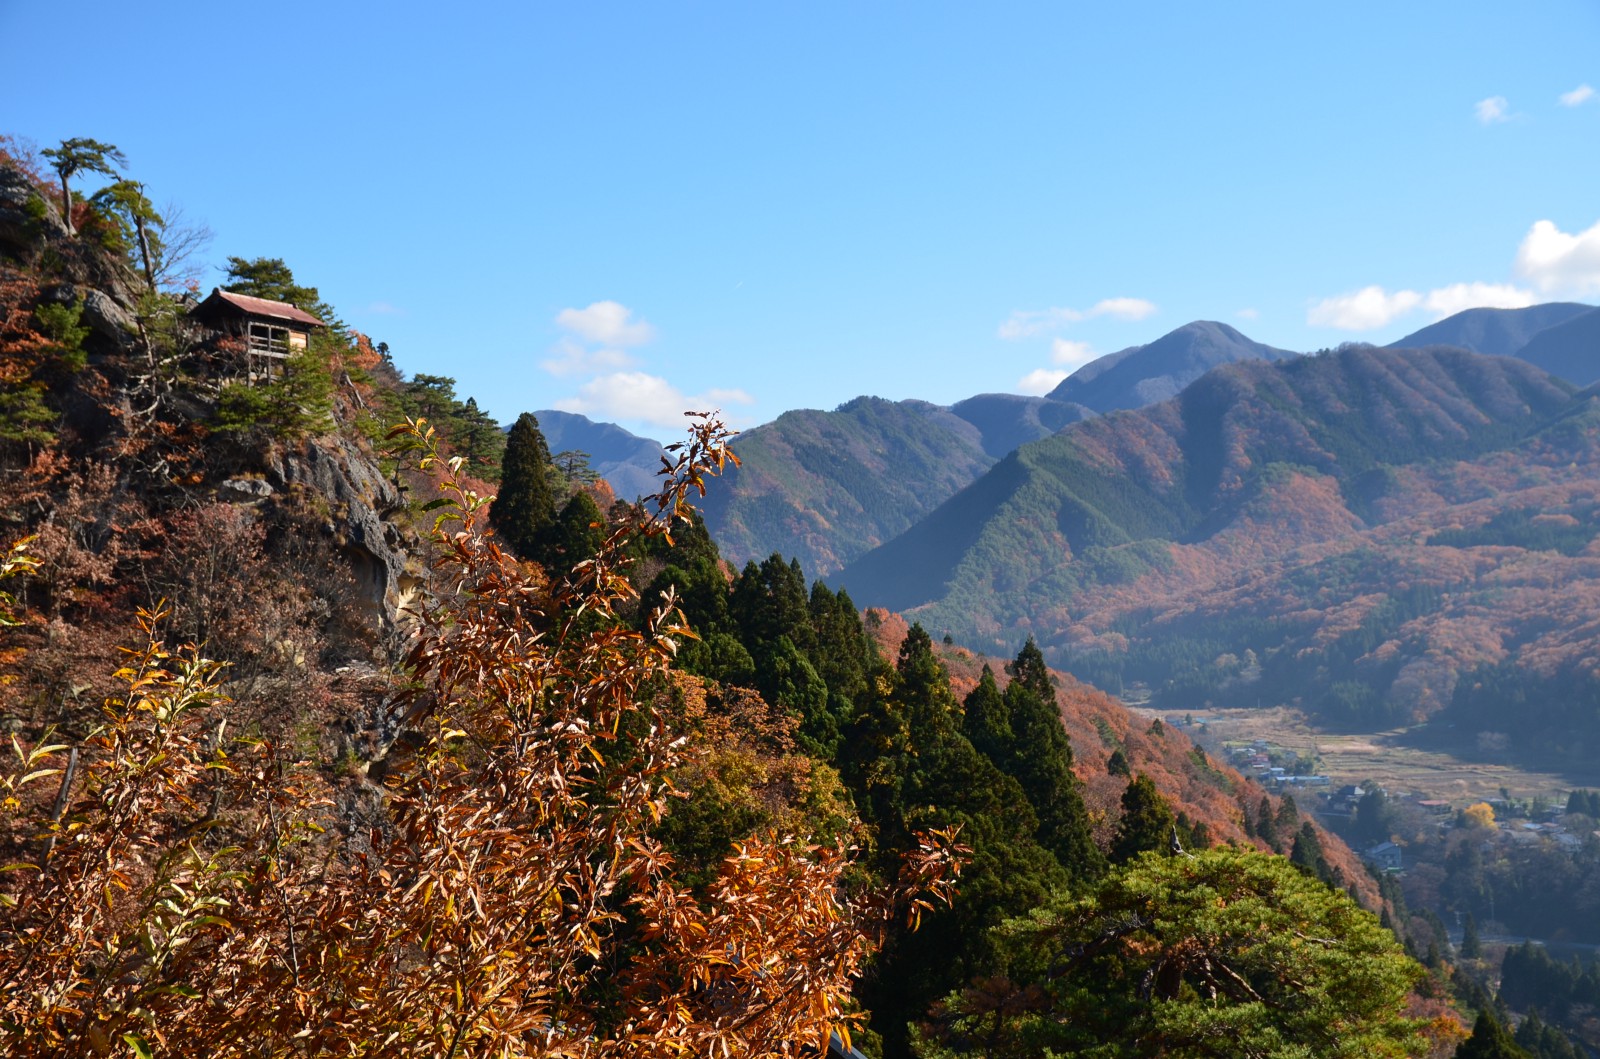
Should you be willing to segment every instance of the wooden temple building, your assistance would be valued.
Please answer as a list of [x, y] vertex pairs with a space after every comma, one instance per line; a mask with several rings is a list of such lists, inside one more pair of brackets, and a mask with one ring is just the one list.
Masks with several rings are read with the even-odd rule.
[[249, 382], [264, 381], [283, 376], [285, 360], [307, 349], [312, 330], [327, 326], [322, 321], [291, 304], [238, 294], [217, 288], [189, 312], [190, 317], [210, 328], [244, 340], [244, 365]]

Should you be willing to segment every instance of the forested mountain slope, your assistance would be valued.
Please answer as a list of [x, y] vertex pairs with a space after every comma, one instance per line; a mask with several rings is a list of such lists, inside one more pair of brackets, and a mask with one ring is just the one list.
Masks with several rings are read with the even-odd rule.
[[1196, 321], [1154, 342], [1103, 357], [1084, 367], [1044, 398], [1000, 393], [977, 395], [946, 408], [915, 400], [892, 402], [863, 396], [830, 411], [793, 411], [738, 438], [733, 447], [745, 463], [707, 504], [707, 522], [730, 559], [740, 562], [776, 551], [799, 558], [808, 570], [827, 576], [913, 524], [1014, 449], [1103, 411], [1140, 406], [1168, 398], [1215, 365], [1249, 359], [1277, 360], [1296, 355], [1252, 341], [1226, 325]]
[[1393, 351], [1358, 348], [1279, 364], [1239, 364], [1218, 369], [1164, 405], [1093, 419], [1017, 451], [904, 535], [853, 564], [838, 579], [866, 603], [893, 607], [975, 646], [1002, 645], [1031, 632], [1054, 661], [1105, 686], [1147, 681], [1172, 704], [1199, 706], [1225, 695], [1301, 702], [1336, 723], [1367, 724], [1425, 716], [1449, 704], [1461, 675], [1484, 663], [1515, 659], [1542, 671], [1582, 665], [1600, 628], [1600, 568], [1591, 542], [1600, 492], [1600, 419], [1595, 400], [1519, 361], [1452, 350]]
[[727, 558], [738, 563], [778, 552], [798, 559], [808, 571], [834, 571], [856, 555], [896, 535], [995, 462], [984, 448], [982, 430], [947, 409], [921, 401], [892, 401], [862, 396], [832, 411], [794, 410], [737, 438], [733, 447], [742, 463], [706, 501], [705, 519]]
[[[1462, 348], [1489, 355], [1520, 356], [1520, 351], [1538, 334], [1592, 311], [1592, 305], [1559, 302], [1541, 304], [1518, 309], [1476, 308], [1462, 311], [1418, 330], [1390, 344], [1388, 348], [1411, 349], [1442, 345]], [[1543, 364], [1544, 370], [1567, 377]]]
[[1592, 309], [1587, 312], [1550, 327], [1533, 336], [1516, 354], [1519, 358], [1580, 386], [1588, 386], [1600, 381], [1600, 309]]

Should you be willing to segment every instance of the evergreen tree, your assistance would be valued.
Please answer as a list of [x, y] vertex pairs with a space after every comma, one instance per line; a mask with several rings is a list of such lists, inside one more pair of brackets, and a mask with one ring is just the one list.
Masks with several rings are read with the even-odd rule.
[[1110, 854], [1112, 861], [1119, 864], [1127, 862], [1142, 852], [1167, 849], [1176, 823], [1176, 817], [1153, 783], [1146, 777], [1141, 775], [1134, 778], [1125, 791], [1121, 801], [1123, 813], [1116, 829]]
[[1144, 856], [1113, 870], [1087, 892], [1057, 892], [1046, 907], [1007, 923], [997, 936], [1007, 975], [951, 993], [923, 1035], [925, 1055], [1029, 1059], [1042, 1055], [1077, 1055], [1127, 1059], [1220, 1059], [1245, 1056], [1321, 1059], [1422, 1055], [1419, 1022], [1405, 1016], [1409, 988], [1422, 974], [1377, 921], [1342, 894], [1305, 878], [1274, 856], [1224, 847], [1188, 857]]
[[1268, 796], [1263, 794], [1255, 816], [1255, 827], [1256, 835], [1272, 849], [1276, 851], [1279, 847], [1279, 835], [1275, 823], [1276, 816]]
[[1295, 865], [1315, 877], [1331, 883], [1331, 872], [1318, 836], [1310, 821], [1304, 823], [1295, 838], [1289, 860]]
[[1504, 1028], [1488, 1010], [1480, 1010], [1471, 1036], [1458, 1047], [1455, 1053], [1456, 1059], [1532, 1059], [1528, 1052], [1518, 1046]]
[[72, 217], [72, 196], [69, 185], [70, 178], [81, 172], [115, 176], [115, 165], [126, 165], [126, 158], [116, 146], [88, 138], [71, 138], [64, 141], [56, 148], [42, 150], [41, 154], [50, 161], [60, 180], [62, 192], [62, 216], [69, 233], [75, 233]]
[[979, 683], [963, 702], [963, 730], [975, 748], [997, 763], [1006, 762], [1010, 756], [1012, 740], [1008, 705], [998, 687], [992, 669], [986, 664], [982, 670]]
[[1131, 780], [1132, 776], [1131, 766], [1123, 750], [1119, 747], [1113, 750], [1107, 761], [1107, 774], [1122, 776]]
[[1280, 834], [1294, 833], [1299, 825], [1299, 817], [1297, 805], [1292, 794], [1286, 793], [1281, 798], [1275, 819], [1275, 829]]
[[1373, 787], [1358, 801], [1353, 822], [1353, 833], [1358, 843], [1369, 845], [1387, 841], [1390, 837], [1392, 811], [1385, 793], [1381, 788]]
[[604, 515], [588, 492], [579, 491], [568, 500], [550, 528], [542, 549], [542, 558], [552, 576], [570, 569], [579, 562], [595, 554], [604, 542], [607, 534]]
[[973, 851], [953, 907], [926, 912], [920, 931], [894, 935], [881, 957], [878, 973], [863, 985], [862, 996], [889, 1056], [909, 1055], [908, 1022], [923, 1017], [932, 1001], [974, 976], [994, 970], [992, 926], [1041, 904], [1052, 888], [1066, 885], [1067, 877], [1053, 857], [1034, 840], [1038, 822], [1016, 782], [998, 770], [962, 733], [958, 707], [928, 634], [914, 625], [901, 648], [887, 695], [874, 695], [853, 726], [848, 774], [859, 807], [876, 831], [879, 850], [887, 855], [906, 847], [914, 830], [960, 825], [960, 840]]
[[1585, 1059], [1585, 1055], [1557, 1028], [1544, 1022], [1536, 1009], [1531, 1009], [1514, 1034], [1514, 1041], [1536, 1059]]
[[1012, 665], [1012, 679], [1004, 693], [1011, 733], [1010, 752], [999, 765], [1018, 781], [1038, 817], [1040, 826], [1039, 840], [1075, 878], [1089, 879], [1104, 869], [1104, 859], [1093, 842], [1080, 785], [1072, 771], [1073, 757], [1070, 740], [1063, 726], [1053, 684], [1041, 654], [1031, 637]]
[[316, 317], [334, 330], [343, 330], [343, 325], [330, 305], [323, 301], [317, 288], [300, 285], [283, 259], [260, 257], [249, 259], [229, 255], [227, 279], [221, 288], [230, 292], [291, 304]]
[[538, 562], [550, 527], [555, 517], [554, 498], [550, 485], [548, 448], [535, 416], [530, 413], [521, 413], [509, 433], [503, 458], [499, 493], [490, 506], [489, 517], [498, 535], [512, 553], [525, 560]]
[[1482, 958], [1482, 950], [1478, 927], [1474, 916], [1469, 911], [1465, 917], [1463, 925], [1463, 936], [1459, 951], [1460, 957], [1464, 960], [1476, 960]]

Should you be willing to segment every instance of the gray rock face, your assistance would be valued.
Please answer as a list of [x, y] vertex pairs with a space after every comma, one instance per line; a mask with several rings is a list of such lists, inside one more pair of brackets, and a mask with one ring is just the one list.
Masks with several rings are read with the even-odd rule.
[[400, 613], [426, 574], [406, 550], [403, 535], [388, 518], [404, 505], [401, 496], [371, 460], [346, 438], [334, 438], [322, 444], [306, 444], [301, 450], [273, 457], [268, 466], [268, 487], [282, 491], [305, 490], [321, 498], [329, 507], [330, 530], [349, 558], [364, 598], [392, 628], [400, 619]]
[[271, 485], [265, 481], [257, 479], [229, 479], [222, 482], [219, 489], [226, 499], [249, 501], [259, 500], [273, 495], [275, 491]]
[[121, 345], [131, 345], [138, 326], [132, 313], [103, 291], [91, 288], [79, 288], [77, 293], [81, 297], [83, 306], [81, 318], [82, 323], [90, 327], [95, 334], [111, 342]]
[[13, 252], [21, 252], [32, 249], [38, 241], [38, 229], [42, 226], [46, 238], [67, 238], [67, 229], [54, 205], [40, 195], [29, 180], [18, 169], [0, 164], [0, 247]]

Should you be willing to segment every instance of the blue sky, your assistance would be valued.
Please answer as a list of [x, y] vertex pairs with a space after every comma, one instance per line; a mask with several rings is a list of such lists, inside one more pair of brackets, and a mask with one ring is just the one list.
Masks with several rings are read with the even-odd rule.
[[682, 406], [716, 405], [747, 426], [794, 407], [832, 407], [860, 393], [951, 402], [978, 392], [1039, 390], [1086, 358], [1150, 340], [1192, 319], [1222, 319], [1261, 341], [1296, 350], [1396, 338], [1458, 308], [1571, 298], [1600, 303], [1600, 6], [1588, 0], [1509, 3], [945, 4], [362, 4], [190, 5], [0, 0], [0, 129], [46, 145], [86, 135], [118, 144], [157, 202], [174, 201], [217, 233], [210, 255], [282, 256], [355, 326], [388, 343], [406, 371], [451, 375], [498, 418], [556, 405], [669, 438]]

